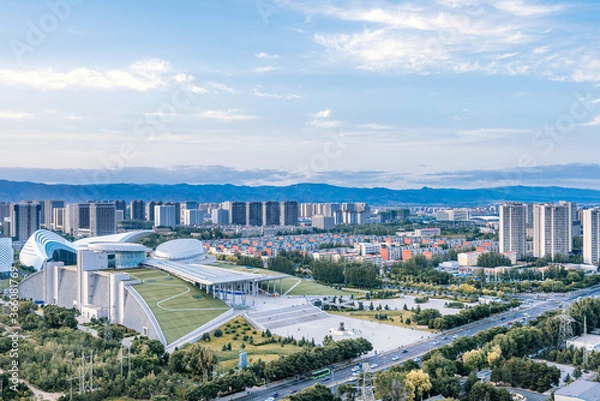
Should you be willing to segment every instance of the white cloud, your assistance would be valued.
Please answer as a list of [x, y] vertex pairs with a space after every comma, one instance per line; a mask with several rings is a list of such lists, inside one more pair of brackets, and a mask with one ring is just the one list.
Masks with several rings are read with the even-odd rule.
[[360, 125], [360, 128], [362, 128], [370, 130], [391, 130], [395, 128], [395, 127], [392, 126], [379, 124], [370, 123], [368, 124], [364, 124]]
[[[583, 127], [600, 126], [600, 115], [596, 115], [591, 121], [584, 123], [579, 124], [577, 125]], [[595, 103], [598, 101], [594, 101], [591, 103]]]
[[322, 120], [316, 119], [309, 122], [309, 125], [322, 128], [335, 128], [340, 126], [344, 123], [342, 121], [332, 120]]
[[328, 118], [331, 116], [332, 112], [330, 109], [324, 109], [326, 110], [322, 110], [314, 114], [313, 117], [317, 119], [323, 119]]
[[264, 73], [274, 71], [278, 69], [277, 67], [270, 65], [266, 65], [268, 66], [257, 67], [253, 69], [253, 72], [258, 73]]
[[248, 121], [257, 119], [257, 116], [245, 114], [240, 113], [240, 111], [236, 109], [230, 109], [226, 110], [208, 110], [204, 111], [197, 115], [198, 118], [203, 119], [215, 120], [228, 122], [239, 121]]
[[232, 94], [238, 94], [239, 92], [232, 88], [223, 84], [215, 82], [208, 82], [207, 85], [209, 87], [216, 90], [216, 91], [225, 92]]
[[[312, 3], [312, 7], [297, 7], [310, 16], [323, 16], [356, 24], [353, 30], [351, 24], [342, 31], [328, 31], [324, 28], [312, 34], [313, 40], [327, 50], [329, 61], [342, 67], [349, 65], [359, 69], [387, 73], [428, 75], [443, 72], [460, 74], [477, 72], [489, 75], [538, 75], [555, 80], [573, 80], [579, 82], [600, 82], [600, 55], [598, 42], [589, 35], [582, 39], [580, 31], [558, 21], [557, 17], [567, 6], [563, 4], [543, 4], [539, 1], [525, 0], [423, 0], [415, 3], [392, 3], [359, 1], [336, 6], [330, 2], [323, 4]], [[580, 43], [591, 41], [597, 43], [584, 47]]]
[[502, 138], [513, 135], [526, 134], [532, 132], [529, 130], [521, 129], [499, 128], [479, 128], [481, 129], [467, 130], [462, 130], [457, 132], [458, 135], [466, 137], [475, 137], [483, 139]]
[[52, 68], [24, 70], [0, 69], [0, 84], [9, 85], [28, 86], [44, 90], [50, 90], [70, 88], [84, 88], [106, 90], [113, 90], [124, 89], [140, 91], [145, 91], [164, 88], [173, 84], [185, 84], [195, 93], [204, 93], [204, 89], [193, 85], [194, 76], [176, 72], [168, 61], [157, 59], [151, 60], [139, 61], [121, 69], [99, 70], [81, 67], [66, 71], [58, 71]]
[[543, 5], [524, 0], [495, 0], [490, 2], [492, 6], [502, 11], [504, 11], [519, 17], [528, 17], [551, 14], [564, 10], [565, 6], [560, 4], [552, 5]]
[[256, 58], [263, 59], [279, 59], [280, 57], [280, 55], [274, 54], [269, 54], [265, 52], [260, 52], [255, 55]]
[[16, 120], [31, 119], [35, 117], [37, 115], [33, 114], [24, 112], [19, 112], [8, 110], [0, 110], [0, 119], [7, 119]]

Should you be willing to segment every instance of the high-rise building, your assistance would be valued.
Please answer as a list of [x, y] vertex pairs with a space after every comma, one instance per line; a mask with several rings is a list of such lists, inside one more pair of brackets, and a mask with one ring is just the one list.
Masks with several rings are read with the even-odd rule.
[[583, 244], [583, 253], [584, 263], [593, 264], [597, 264], [600, 260], [600, 208], [596, 208], [592, 209], [587, 209], [582, 211]]
[[11, 203], [5, 202], [0, 202], [0, 224], [2, 224], [6, 218], [10, 219], [11, 209]]
[[146, 212], [145, 217], [146, 215], [146, 221], [150, 221], [154, 222], [155, 220], [155, 206], [164, 204], [161, 201], [157, 202], [151, 201], [147, 203], [146, 208]]
[[180, 223], [185, 225], [186, 213], [187, 210], [198, 210], [199, 208], [199, 203], [194, 201], [185, 201], [187, 202], [182, 202], [178, 205], [180, 205]]
[[176, 225], [178, 216], [176, 213], [176, 208], [174, 204], [166, 204], [164, 205], [156, 205], [154, 212], [154, 225], [157, 227], [172, 227]]
[[527, 218], [527, 206], [522, 203], [505, 203], [500, 207], [499, 238], [499, 250], [501, 253], [506, 252], [515, 252], [518, 258], [526, 257], [527, 251], [526, 222]]
[[276, 226], [280, 224], [280, 206], [278, 202], [272, 201], [266, 201], [268, 202], [263, 202], [262, 207], [262, 213], [263, 215], [262, 220], [264, 226]]
[[44, 217], [43, 218], [43, 225], [48, 229], [53, 229], [54, 217], [54, 209], [59, 208], [65, 208], [65, 201], [59, 200], [45, 200], [42, 205], [43, 209], [42, 213]]
[[0, 238], [0, 278], [6, 278], [10, 272], [13, 263], [14, 257], [14, 252], [12, 246], [12, 238]]
[[313, 216], [314, 212], [314, 207], [315, 205], [311, 203], [304, 203], [300, 204], [300, 217], [305, 218], [309, 218]]
[[[90, 222], [90, 236], [92, 237], [115, 234], [117, 231], [117, 214], [116, 203], [92, 203], [89, 208]], [[123, 210], [119, 208], [119, 212], [123, 213]]]
[[10, 235], [16, 243], [25, 243], [33, 233], [40, 228], [40, 224], [42, 211], [42, 206], [38, 203], [19, 203], [11, 206], [11, 214]]
[[571, 224], [571, 213], [569, 205], [535, 204], [534, 207], [534, 248], [533, 256], [537, 257], [549, 257], [553, 259], [558, 255], [566, 256], [572, 251]]
[[184, 217], [183, 225], [188, 226], [199, 226], [204, 224], [205, 212], [199, 209], [186, 209]]
[[127, 211], [127, 205], [126, 201], [122, 200], [116, 200], [115, 202], [114, 200], [115, 209], [123, 212], [123, 216], [125, 216]]
[[335, 225], [334, 218], [332, 217], [320, 215], [313, 215], [312, 218], [312, 227], [323, 230], [328, 230], [333, 229]]
[[213, 208], [211, 211], [211, 219], [213, 224], [218, 225], [229, 225], [229, 211], [224, 209], [218, 208]]
[[263, 206], [262, 202], [248, 202], [247, 205], [246, 215], [246, 219], [247, 225], [252, 226], [263, 226], [263, 215], [262, 206]]
[[129, 217], [130, 219], [136, 221], [141, 221], [145, 220], [145, 202], [142, 200], [133, 200], [130, 202], [129, 209], [130, 210]]
[[175, 208], [175, 224], [172, 226], [175, 226], [180, 225], [181, 221], [181, 204], [178, 202], [168, 202], [164, 204], [167, 205], [173, 205]]
[[90, 235], [90, 203], [76, 203], [74, 204], [67, 204], [65, 210], [64, 232], [75, 237], [84, 237]]
[[52, 226], [52, 230], [59, 232], [65, 232], [65, 213], [66, 209], [64, 208], [54, 208], [53, 211]]
[[298, 226], [298, 215], [299, 217], [298, 208], [298, 203], [295, 201], [287, 201], [281, 203], [280, 222], [280, 226]]
[[221, 208], [228, 211], [229, 215], [229, 224], [234, 225], [246, 225], [246, 202], [225, 202], [221, 204]]

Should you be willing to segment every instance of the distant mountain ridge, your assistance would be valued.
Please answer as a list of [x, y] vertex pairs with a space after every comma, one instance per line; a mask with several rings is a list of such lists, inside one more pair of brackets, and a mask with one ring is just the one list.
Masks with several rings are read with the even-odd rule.
[[376, 205], [400, 205], [404, 204], [423, 205], [473, 205], [507, 201], [540, 202], [553, 202], [564, 200], [590, 204], [600, 204], [600, 190], [554, 187], [513, 186], [475, 189], [429, 188], [396, 190], [378, 187], [374, 188], [352, 188], [321, 184], [305, 183], [286, 186], [240, 186], [228, 184], [203, 184], [193, 185], [185, 184], [165, 185], [143, 184], [72, 185], [62, 184], [48, 184], [0, 180], [0, 201], [18, 202], [24, 200], [59, 199], [71, 202], [81, 202], [91, 200], [111, 200], [122, 199], [128, 201], [135, 199], [174, 201], [192, 200], [202, 202], [244, 201], [293, 200], [300, 202], [365, 202]]

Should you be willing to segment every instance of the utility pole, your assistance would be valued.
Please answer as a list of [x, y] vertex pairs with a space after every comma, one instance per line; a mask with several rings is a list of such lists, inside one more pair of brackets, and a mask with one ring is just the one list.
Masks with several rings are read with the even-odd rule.
[[90, 354], [90, 391], [93, 391], [93, 349]]
[[[583, 363], [584, 367], [587, 367], [588, 363], [588, 351], [587, 347], [584, 346], [583, 357]], [[583, 331], [585, 337], [587, 334], [587, 316], [584, 315], [584, 318]]]
[[81, 361], [81, 373], [79, 386], [80, 388], [79, 394], [84, 394], [85, 390], [85, 361], [84, 352], [82, 352]]

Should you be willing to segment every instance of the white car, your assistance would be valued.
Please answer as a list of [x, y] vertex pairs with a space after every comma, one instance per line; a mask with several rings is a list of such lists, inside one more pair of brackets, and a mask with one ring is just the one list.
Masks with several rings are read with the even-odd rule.
[[369, 368], [374, 369], [378, 367], [378, 364], [374, 363], [369, 366], [371, 367]]
[[399, 357], [395, 356], [393, 358], [392, 356], [392, 361], [396, 361], [399, 360]]
[[359, 376], [360, 374], [360, 372], [359, 371], [355, 371], [351, 374], [354, 376]]

